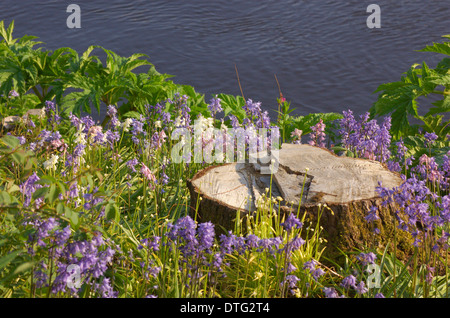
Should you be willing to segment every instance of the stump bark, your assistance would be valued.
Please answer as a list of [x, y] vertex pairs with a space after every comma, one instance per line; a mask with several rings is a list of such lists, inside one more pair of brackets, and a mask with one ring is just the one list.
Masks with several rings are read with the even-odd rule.
[[[399, 175], [390, 171], [379, 162], [363, 159], [338, 156], [325, 149], [308, 145], [283, 144], [278, 153], [272, 174], [263, 174], [261, 162], [266, 153], [253, 154], [249, 163], [232, 163], [209, 167], [200, 171], [187, 182], [191, 197], [191, 215], [201, 222], [211, 221], [216, 227], [216, 232], [223, 233], [233, 229], [238, 211], [240, 217], [244, 219], [261, 207], [261, 198], [268, 193], [274, 198], [282, 197], [282, 201], [276, 200], [273, 209], [282, 213], [298, 213], [301, 218], [305, 212], [305, 221], [314, 225], [318, 222], [323, 228], [323, 236], [326, 240], [325, 256], [336, 258], [340, 254], [339, 250], [350, 251], [356, 248], [371, 247], [383, 249], [389, 241], [393, 247], [394, 235], [398, 254], [401, 258], [409, 254], [413, 242], [408, 234], [396, 229], [395, 208], [393, 204], [384, 206], [376, 190], [380, 181], [382, 186], [391, 188], [399, 186], [403, 181]], [[372, 207], [377, 207], [379, 219], [370, 225], [365, 218]], [[379, 235], [373, 233], [374, 228], [379, 229]]]

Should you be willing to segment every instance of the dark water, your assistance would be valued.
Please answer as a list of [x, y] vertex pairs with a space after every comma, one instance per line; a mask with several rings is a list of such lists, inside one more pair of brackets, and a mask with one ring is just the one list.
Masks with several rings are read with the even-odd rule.
[[[275, 110], [278, 89], [274, 74], [278, 79], [283, 94], [296, 109], [295, 113], [303, 115], [312, 112], [339, 112], [349, 108], [358, 113], [366, 112], [377, 98], [373, 91], [382, 83], [399, 80], [402, 74], [414, 63], [425, 61], [433, 68], [442, 56], [414, 51], [434, 42], [440, 42], [443, 34], [450, 34], [450, 0], [410, 1], [362, 1], [358, 0], [344, 1], [262, 0], [258, 1], [230, 0], [196, 1], [120, 1], [116, 0], [104, 1], [5, 1], [0, 1], [0, 18], [6, 24], [15, 19], [15, 38], [27, 34], [38, 36], [48, 50], [68, 46], [82, 53], [89, 45], [97, 44], [126, 57], [134, 53], [145, 53], [160, 72], [175, 75], [175, 82], [194, 86], [197, 91], [204, 93], [207, 100], [215, 93], [240, 94], [235, 68], [237, 68], [245, 97], [262, 102], [263, 108]], [[367, 6], [376, 2], [381, 8], [381, 29], [369, 29], [366, 24]], [[73, 2], [81, 7], [81, 29], [68, 29], [66, 7]]]

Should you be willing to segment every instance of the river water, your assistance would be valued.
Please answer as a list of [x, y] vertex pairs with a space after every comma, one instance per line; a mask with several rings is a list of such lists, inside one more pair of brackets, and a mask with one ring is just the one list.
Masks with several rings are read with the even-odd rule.
[[[241, 94], [236, 73], [237, 68], [244, 96], [261, 102], [264, 109], [274, 110], [279, 92], [275, 76], [278, 80], [282, 93], [295, 109], [294, 114], [303, 115], [313, 112], [340, 112], [345, 109], [351, 109], [356, 113], [367, 111], [378, 97], [373, 93], [380, 84], [397, 80], [414, 63], [425, 61], [433, 68], [443, 57], [439, 55], [414, 51], [441, 40], [443, 34], [450, 34], [450, 0], [407, 1], [403, 0], [351, 1], [258, 0], [231, 0], [189, 1], [167, 0], [103, 1], [58, 0], [42, 1], [32, 0], [10, 1], [0, 0], [0, 18], [7, 25], [15, 19], [15, 38], [26, 34], [38, 36], [47, 49], [54, 50], [60, 47], [69, 46], [81, 53], [90, 45], [100, 45], [123, 56], [139, 53], [146, 54], [159, 72], [172, 74], [176, 83], [192, 85], [208, 99], [215, 93]], [[69, 14], [65, 10], [70, 3], [81, 7], [81, 28], [69, 29], [65, 23]], [[365, 11], [372, 2], [381, 7], [381, 27], [370, 29], [365, 22], [370, 14]]]

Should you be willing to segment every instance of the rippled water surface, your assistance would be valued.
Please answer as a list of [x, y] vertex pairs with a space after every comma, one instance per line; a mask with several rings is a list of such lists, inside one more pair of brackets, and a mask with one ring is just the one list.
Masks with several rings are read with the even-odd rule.
[[[397, 80], [414, 63], [425, 61], [433, 68], [442, 56], [414, 51], [434, 42], [440, 42], [443, 34], [450, 34], [450, 0], [410, 1], [342, 1], [264, 0], [256, 1], [238, 0], [188, 1], [120, 1], [116, 0], [102, 1], [4, 1], [0, 1], [0, 18], [6, 24], [15, 19], [15, 38], [27, 34], [38, 36], [50, 50], [68, 45], [82, 53], [89, 45], [97, 44], [126, 57], [134, 53], [145, 53], [160, 72], [175, 75], [174, 82], [192, 85], [208, 99], [215, 93], [240, 94], [235, 67], [237, 68], [245, 97], [260, 101], [266, 109], [275, 109], [278, 90], [275, 75], [278, 79], [283, 94], [296, 108], [295, 113], [303, 115], [312, 112], [339, 112], [349, 108], [358, 113], [368, 110], [377, 97], [373, 92], [380, 84]], [[366, 24], [367, 6], [376, 2], [381, 8], [381, 29], [369, 29]], [[81, 29], [68, 29], [66, 8], [71, 2], [81, 6]]]

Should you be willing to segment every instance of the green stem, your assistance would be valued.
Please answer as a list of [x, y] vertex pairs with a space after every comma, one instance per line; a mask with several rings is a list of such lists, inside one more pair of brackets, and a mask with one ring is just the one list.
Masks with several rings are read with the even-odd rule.
[[[393, 273], [394, 291], [394, 298], [397, 298], [397, 292], [395, 287], [396, 281], [396, 261], [394, 261], [393, 268]], [[396, 229], [394, 229], [394, 258], [398, 257], [397, 256], [396, 251], [396, 243], [397, 245], [396, 238]], [[395, 220], [394, 222], [394, 227], [395, 225]]]
[[432, 93], [443, 95], [450, 95], [450, 91], [445, 91], [447, 90], [443, 91], [433, 90]]
[[33, 91], [37, 96], [41, 102], [44, 102], [43, 97], [39, 91], [36, 87], [37, 86], [33, 86], [32, 89]]

